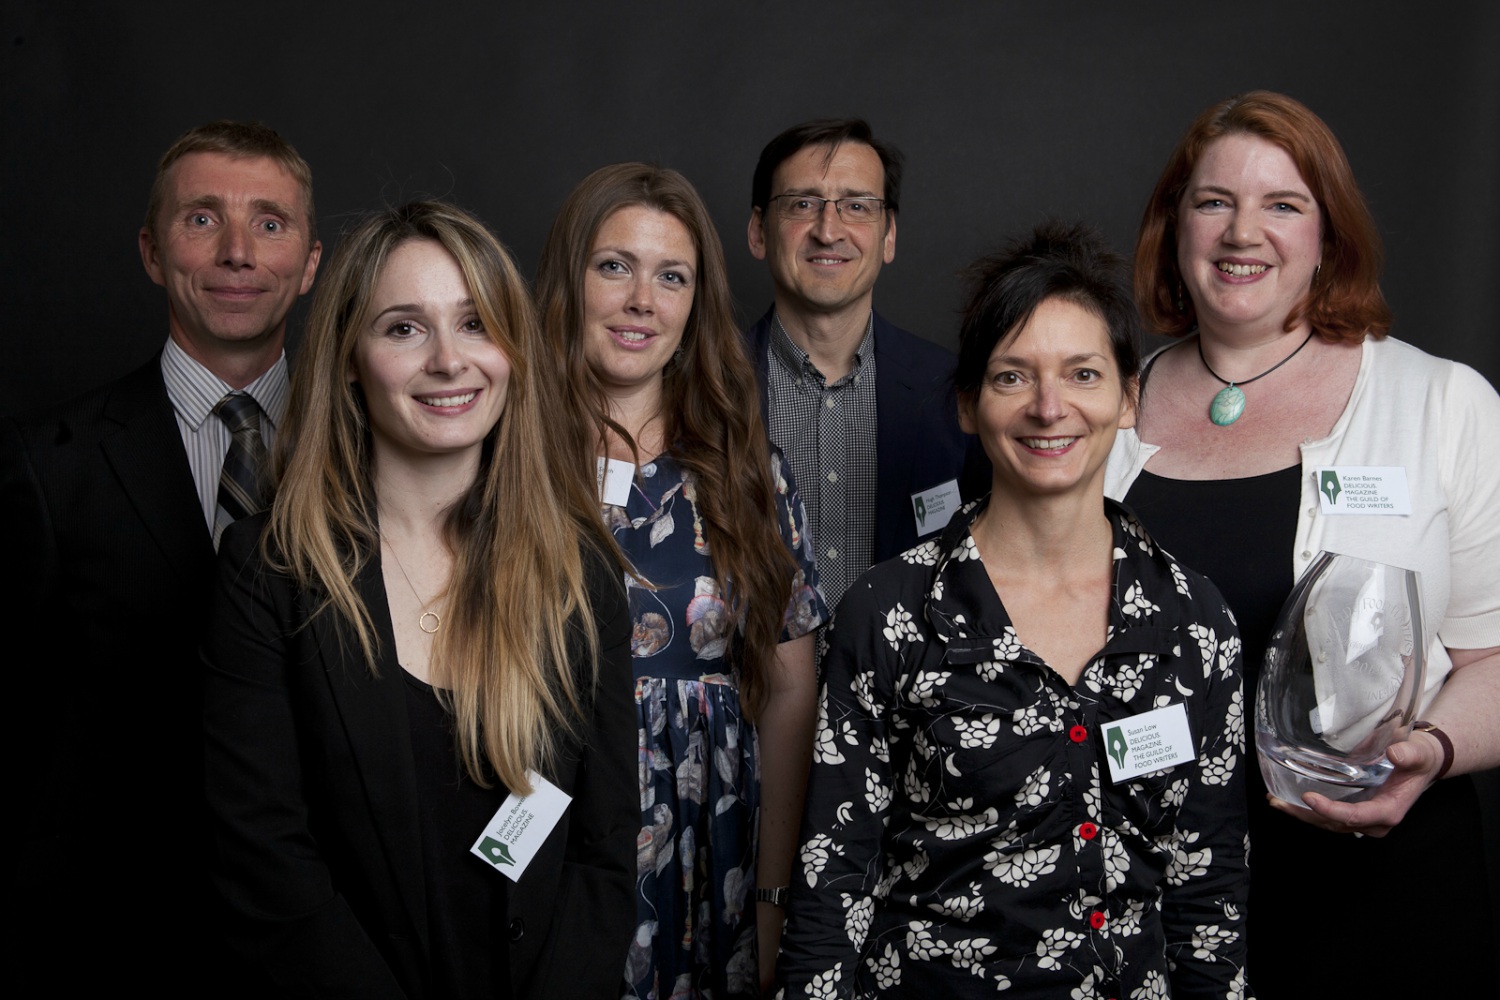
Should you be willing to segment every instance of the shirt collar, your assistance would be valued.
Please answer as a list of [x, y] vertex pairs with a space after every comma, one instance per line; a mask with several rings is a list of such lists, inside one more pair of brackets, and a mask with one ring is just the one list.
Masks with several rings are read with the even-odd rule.
[[[178, 416], [195, 434], [224, 396], [233, 391], [229, 385], [192, 357], [175, 340], [169, 339], [162, 353], [161, 370], [168, 397]], [[268, 370], [240, 391], [254, 398], [273, 429], [279, 424], [286, 410], [289, 393], [286, 358], [283, 352]]]
[[[784, 368], [800, 382], [810, 379], [819, 385], [827, 381], [810, 359], [810, 355], [795, 342], [786, 331], [777, 313], [773, 312], [770, 341], [771, 352]], [[848, 374], [836, 384], [843, 384], [858, 375], [873, 351], [873, 310], [860, 343], [856, 350], [854, 362]]]
[[[977, 662], [998, 658], [1014, 658], [1022, 648], [984, 568], [970, 528], [989, 503], [988, 496], [964, 506], [952, 519], [939, 537], [901, 555], [903, 560], [934, 565], [925, 613], [937, 639], [948, 647], [948, 657], [955, 662]], [[1146, 565], [1159, 559], [1153, 542], [1131, 512], [1110, 498], [1102, 499], [1112, 528], [1115, 583], [1112, 593], [1105, 652], [1168, 652], [1177, 640], [1174, 630], [1164, 625], [1160, 611], [1144, 594], [1134, 594]]]

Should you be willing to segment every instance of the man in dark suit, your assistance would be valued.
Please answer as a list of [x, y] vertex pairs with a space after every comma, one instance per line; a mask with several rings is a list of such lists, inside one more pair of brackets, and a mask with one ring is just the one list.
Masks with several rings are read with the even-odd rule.
[[898, 328], [873, 311], [873, 292], [881, 267], [894, 259], [902, 163], [897, 149], [874, 137], [868, 124], [859, 119], [815, 120], [785, 130], [764, 148], [754, 174], [748, 237], [751, 254], [769, 264], [774, 284], [774, 306], [748, 333], [748, 346], [763, 382], [769, 436], [787, 454], [813, 528], [824, 595], [832, 605], [871, 564], [891, 557], [941, 529], [959, 505], [959, 485], [970, 444], [959, 428], [951, 381], [954, 357], [942, 348]]
[[138, 244], [146, 271], [168, 293], [168, 341], [162, 352], [132, 374], [46, 412], [0, 423], [0, 524], [19, 554], [20, 620], [51, 650], [50, 662], [22, 663], [11, 731], [13, 957], [28, 970], [69, 984], [137, 982], [163, 993], [200, 986], [218, 970], [208, 911], [202, 821], [200, 672], [197, 659], [219, 530], [256, 503], [263, 452], [285, 408], [288, 392], [283, 345], [287, 313], [312, 285], [321, 250], [315, 234], [310, 169], [288, 142], [263, 125], [217, 121], [186, 132], [161, 159]]

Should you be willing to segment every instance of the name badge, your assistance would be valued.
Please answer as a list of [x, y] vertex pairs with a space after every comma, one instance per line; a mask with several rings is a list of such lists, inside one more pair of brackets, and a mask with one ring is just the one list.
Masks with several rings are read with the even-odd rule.
[[514, 882], [518, 880], [570, 803], [572, 798], [536, 772], [528, 772], [534, 791], [528, 796], [510, 795], [487, 824], [483, 832], [469, 852], [489, 864]]
[[1323, 467], [1315, 470], [1321, 514], [1329, 515], [1410, 515], [1411, 507], [1404, 467]]
[[911, 498], [918, 537], [944, 529], [961, 505], [959, 488], [957, 479], [953, 479], [930, 489], [913, 493]]
[[596, 466], [596, 477], [602, 502], [614, 506], [625, 506], [628, 501], [636, 470], [635, 464], [624, 461], [599, 457]]
[[1179, 703], [1109, 723], [1104, 730], [1105, 747], [1111, 781], [1117, 784], [1142, 774], [1161, 770], [1196, 758], [1184, 705]]

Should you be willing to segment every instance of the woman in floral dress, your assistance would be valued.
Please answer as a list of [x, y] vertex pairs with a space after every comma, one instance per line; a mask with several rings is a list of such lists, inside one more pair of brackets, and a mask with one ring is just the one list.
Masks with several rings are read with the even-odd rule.
[[598, 465], [604, 518], [635, 570], [629, 579], [639, 725], [638, 924], [625, 969], [625, 997], [756, 997], [771, 980], [783, 918], [779, 902], [789, 881], [811, 747], [815, 702], [812, 633], [825, 617], [805, 517], [784, 461], [766, 441], [753, 371], [740, 345], [720, 244], [702, 200], [680, 173], [642, 164], [616, 164], [589, 175], [568, 198], [549, 234], [538, 276], [538, 293], [564, 387], [555, 418], [568, 424], [577, 461]]
[[1243, 784], [1245, 734], [1238, 634], [1215, 588], [1156, 548], [1129, 511], [1103, 497], [1104, 464], [1118, 429], [1134, 422], [1137, 319], [1116, 258], [1089, 230], [1052, 226], [979, 263], [961, 331], [957, 379], [963, 428], [978, 435], [993, 466], [992, 494], [957, 514], [942, 536], [873, 569], [842, 599], [832, 631], [803, 831], [800, 874], [794, 881], [781, 967], [786, 997], [918, 997], [994, 995], [1047, 998], [1243, 997], [1246, 993], [1243, 934], [1247, 880]]

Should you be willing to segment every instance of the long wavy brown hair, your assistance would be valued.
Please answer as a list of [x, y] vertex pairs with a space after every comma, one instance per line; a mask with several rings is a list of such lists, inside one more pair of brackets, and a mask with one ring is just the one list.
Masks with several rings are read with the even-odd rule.
[[768, 449], [755, 376], [733, 316], [732, 301], [721, 244], [704, 203], [690, 183], [677, 171], [642, 163], [622, 163], [601, 168], [584, 179], [567, 198], [548, 235], [537, 274], [537, 300], [564, 390], [554, 419], [567, 428], [569, 450], [577, 467], [591, 471], [611, 431], [636, 450], [631, 434], [610, 417], [605, 390], [584, 355], [584, 282], [589, 257], [600, 229], [611, 215], [626, 206], [642, 206], [669, 214], [687, 227], [698, 253], [698, 280], [679, 355], [664, 370], [661, 414], [667, 451], [693, 476], [715, 575], [733, 621], [740, 621], [738, 668], [742, 700], [752, 719], [766, 701], [768, 673], [792, 591], [796, 567], [779, 533]]
[[[548, 771], [562, 734], [576, 734], [597, 669], [596, 631], [585, 584], [582, 548], [618, 552], [599, 520], [593, 477], [575, 463], [552, 460], [560, 448], [551, 421], [543, 417], [545, 349], [530, 292], [507, 251], [479, 220], [458, 208], [438, 202], [416, 202], [371, 216], [343, 239], [317, 287], [291, 387], [289, 410], [277, 442], [278, 489], [262, 545], [268, 563], [291, 576], [317, 602], [315, 614], [334, 614], [375, 672], [380, 641], [354, 581], [380, 551], [368, 421], [361, 391], [349, 378], [356, 341], [368, 321], [374, 292], [391, 251], [410, 240], [432, 241], [450, 252], [464, 276], [485, 329], [508, 358], [510, 370], [504, 414], [486, 441], [475, 484], [448, 511], [444, 534], [453, 557], [444, 626], [434, 639], [433, 674], [454, 716], [457, 749], [471, 778], [486, 785], [485, 763], [510, 790], [529, 792], [528, 770]], [[570, 662], [580, 648], [588, 655], [584, 670]]]

